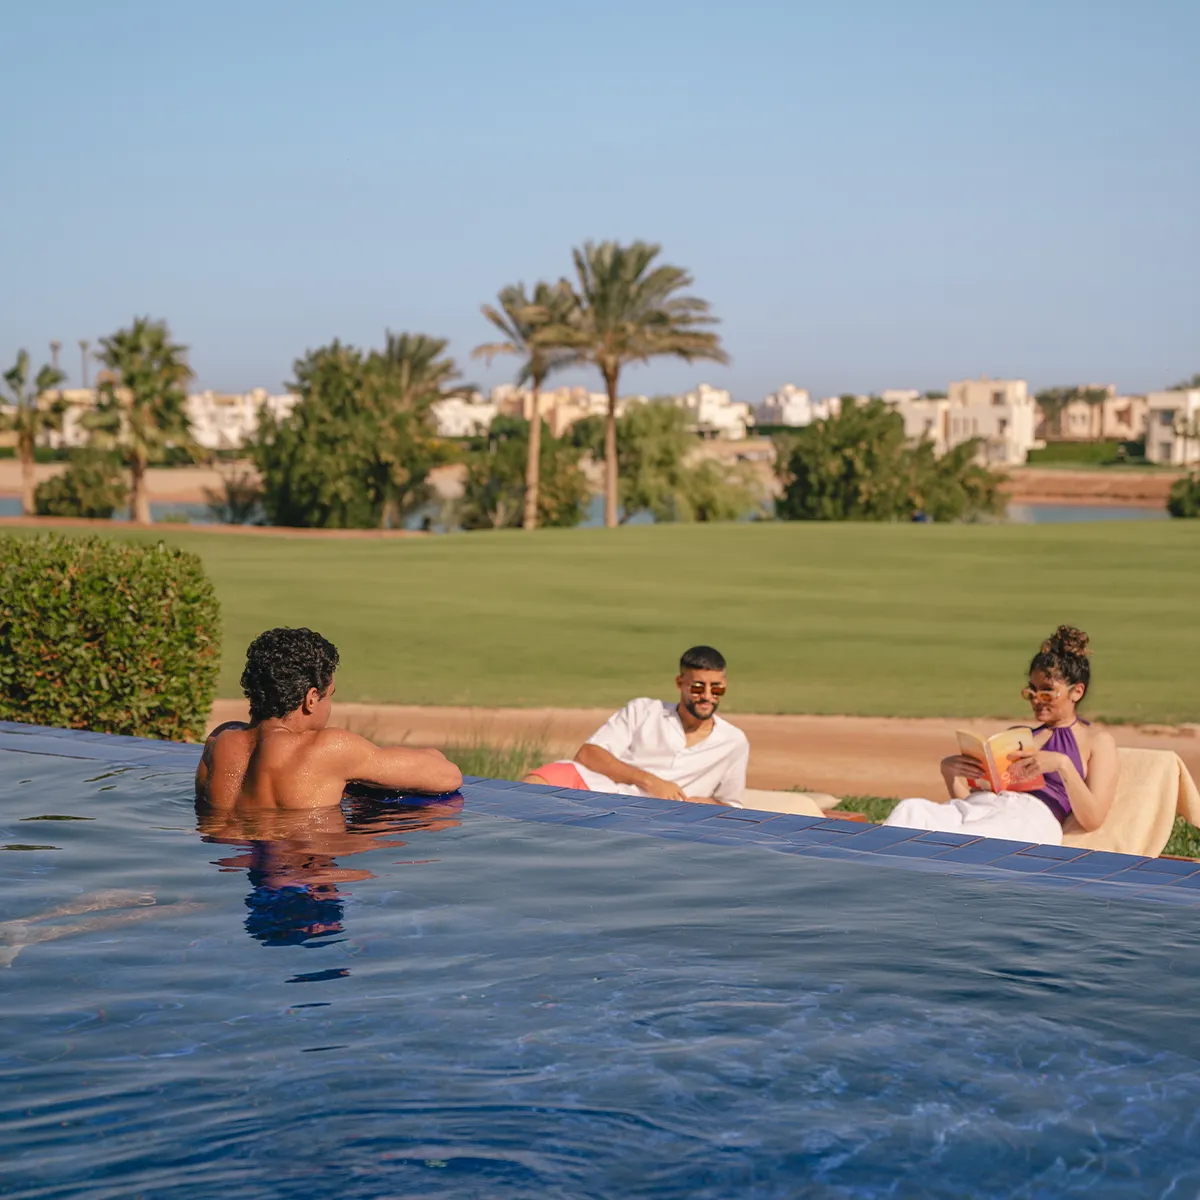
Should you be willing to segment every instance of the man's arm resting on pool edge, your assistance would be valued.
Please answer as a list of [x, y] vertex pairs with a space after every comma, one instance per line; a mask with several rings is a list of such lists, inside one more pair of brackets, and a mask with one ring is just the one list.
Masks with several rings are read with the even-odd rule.
[[334, 752], [348, 782], [356, 782], [376, 787], [432, 794], [443, 794], [456, 791], [462, 784], [462, 772], [438, 750], [401, 747], [381, 747], [358, 735], [345, 730], [327, 730], [325, 735], [332, 740]]
[[575, 760], [586, 768], [603, 775], [619, 784], [633, 785], [649, 795], [660, 799], [712, 804], [721, 804], [724, 802], [710, 798], [689, 797], [675, 784], [664, 780], [648, 772], [623, 762], [610, 752], [593, 743], [584, 743], [575, 754]]

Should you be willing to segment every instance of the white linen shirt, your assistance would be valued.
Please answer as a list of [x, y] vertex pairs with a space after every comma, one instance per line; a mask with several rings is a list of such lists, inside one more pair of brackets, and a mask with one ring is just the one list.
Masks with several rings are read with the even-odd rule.
[[[688, 797], [714, 798], [738, 807], [744, 790], [750, 746], [744, 732], [717, 715], [710, 736], [689, 747], [675, 704], [651, 698], [637, 698], [618, 711], [586, 741], [604, 749], [623, 762], [678, 785]], [[631, 795], [647, 794], [634, 784], [621, 784], [576, 762], [575, 766], [590, 790]]]

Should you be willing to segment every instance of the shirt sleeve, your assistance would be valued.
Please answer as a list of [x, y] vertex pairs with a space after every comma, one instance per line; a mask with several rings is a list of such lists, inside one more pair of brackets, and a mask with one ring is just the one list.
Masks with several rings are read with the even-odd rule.
[[730, 760], [725, 772], [713, 793], [713, 798], [726, 802], [740, 802], [745, 789], [749, 755], [749, 742], [743, 739]]
[[611, 716], [594, 734], [587, 739], [587, 744], [593, 744], [607, 751], [619, 760], [626, 761], [631, 751], [635, 733], [640, 723], [638, 707], [642, 702], [638, 700], [633, 700]]

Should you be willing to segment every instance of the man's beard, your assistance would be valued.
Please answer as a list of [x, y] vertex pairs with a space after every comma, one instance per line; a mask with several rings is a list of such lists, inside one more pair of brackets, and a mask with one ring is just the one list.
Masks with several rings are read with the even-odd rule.
[[719, 707], [719, 702], [715, 700], [711, 701], [711, 712], [707, 714], [703, 715], [697, 711], [696, 704], [690, 697], [683, 699], [684, 706], [694, 719], [701, 721], [712, 719], [716, 714]]

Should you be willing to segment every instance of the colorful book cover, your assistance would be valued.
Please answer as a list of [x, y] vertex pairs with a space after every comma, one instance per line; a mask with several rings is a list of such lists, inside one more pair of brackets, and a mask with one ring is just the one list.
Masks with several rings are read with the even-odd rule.
[[1037, 750], [1036, 740], [1032, 729], [1028, 727], [1014, 727], [993, 735], [986, 740], [968, 731], [956, 731], [960, 753], [977, 760], [982, 768], [980, 777], [968, 781], [974, 789], [998, 793], [1003, 791], [1030, 792], [1045, 787], [1045, 779], [1043, 775], [1015, 781], [1011, 777], [1011, 763], [1016, 754]]

